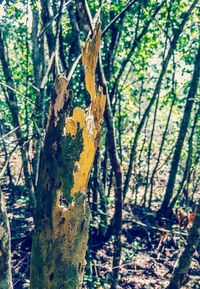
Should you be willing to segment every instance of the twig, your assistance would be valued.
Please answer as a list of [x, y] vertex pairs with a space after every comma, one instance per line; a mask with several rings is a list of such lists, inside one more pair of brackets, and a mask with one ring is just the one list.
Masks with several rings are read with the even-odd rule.
[[[46, 23], [48, 24], [43, 28], [38, 37], [39, 40], [41, 37], [48, 28], [52, 23], [55, 19], [56, 21], [56, 19], [59, 15], [59, 12], [53, 17], [52, 18], [49, 22], [50, 23]], [[69, 5], [72, 1], [73, 0], [69, 0], [68, 2], [64, 4], [64, 7]]]
[[[13, 133], [21, 127], [25, 125], [26, 123], [27, 125], [27, 121], [29, 124], [32, 120], [32, 117], [34, 117], [34, 111], [32, 115], [29, 119], [29, 120], [26, 121], [22, 124], [21, 124], [13, 129], [14, 130], [9, 131], [7, 134], [3, 135], [0, 139], [0, 141], [7, 137], [9, 135]], [[35, 116], [37, 116], [38, 117], [46, 113], [44, 110], [43, 112]]]
[[[161, 232], [169, 233], [173, 235], [181, 235], [187, 237], [188, 235], [188, 233], [180, 232], [181, 231], [169, 230], [162, 227], [157, 227], [145, 224], [142, 222], [138, 220], [134, 220], [134, 223], [138, 224], [140, 226], [155, 230], [157, 230]], [[132, 220], [129, 222], [133, 222]]]
[[42, 80], [41, 84], [40, 89], [44, 89], [45, 86], [47, 82], [49, 73], [51, 69], [55, 56], [56, 52], [55, 54], [55, 50], [54, 50], [51, 55], [51, 56], [49, 60], [48, 66], [45, 74]]
[[17, 267], [19, 267], [20, 264], [26, 259], [27, 259], [27, 256], [26, 256], [16, 264], [12, 269], [13, 272]]
[[6, 161], [0, 173], [0, 180], [2, 178], [6, 170], [7, 166], [9, 162], [9, 160], [6, 160]]
[[0, 81], [0, 84], [5, 87], [11, 90], [17, 94], [22, 96], [22, 97], [28, 101], [33, 105], [34, 105], [33, 101], [29, 98], [24, 95], [15, 89], [8, 85]]
[[112, 26], [128, 9], [137, 1], [135, 0], [131, 0], [133, 1], [130, 1], [126, 7], [110, 22], [103, 31], [102, 34], [103, 37], [104, 35]]

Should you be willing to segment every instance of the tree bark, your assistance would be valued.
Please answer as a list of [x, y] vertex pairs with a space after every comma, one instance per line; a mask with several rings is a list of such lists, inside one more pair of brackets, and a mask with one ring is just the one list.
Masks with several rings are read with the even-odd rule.
[[[173, 199], [170, 203], [169, 208], [172, 210], [184, 189], [184, 187], [188, 187], [190, 182], [190, 177], [192, 165], [193, 161], [192, 163], [193, 145], [193, 139], [198, 120], [200, 113], [200, 105], [199, 108], [196, 113], [194, 120], [193, 126], [192, 127], [190, 136], [188, 140], [188, 152], [187, 159], [185, 165], [183, 176], [179, 186], [179, 188], [174, 198]], [[188, 202], [188, 194], [187, 197], [185, 201]]]
[[169, 112], [165, 128], [164, 133], [163, 133], [161, 142], [158, 155], [155, 166], [153, 169], [152, 174], [150, 180], [150, 197], [153, 196], [153, 190], [154, 182], [154, 178], [157, 172], [158, 166], [160, 161], [164, 146], [166, 138], [171, 117], [172, 111], [176, 98], [175, 94], [173, 94], [173, 98]]
[[179, 259], [178, 265], [175, 269], [171, 280], [169, 284], [166, 289], [179, 289], [182, 285], [182, 281], [183, 281], [186, 274], [188, 273], [189, 269], [192, 259], [192, 257], [199, 243], [200, 233], [200, 199], [197, 208], [196, 212], [196, 217], [193, 225], [189, 233], [187, 244]]
[[86, 67], [86, 72], [85, 76], [86, 88], [91, 97], [91, 105], [85, 112], [81, 108], [75, 107], [70, 117], [69, 104], [70, 98], [67, 97], [66, 90], [68, 85], [68, 81], [63, 75], [58, 75], [55, 82], [55, 93], [50, 110], [46, 136], [41, 164], [37, 194], [36, 232], [34, 236], [33, 241], [31, 264], [31, 289], [56, 289], [60, 288], [67, 289], [76, 289], [81, 288], [83, 275], [85, 264], [85, 256], [88, 238], [89, 220], [90, 213], [86, 194], [88, 181], [100, 135], [100, 128], [105, 106], [105, 96], [100, 88], [97, 96], [95, 89], [95, 70], [99, 47], [101, 34], [97, 26], [94, 31], [93, 37], [87, 40], [82, 56], [83, 63]]
[[42, 6], [41, 12], [41, 16], [44, 27], [45, 30], [46, 28], [45, 34], [46, 32], [47, 41], [49, 52], [49, 58], [50, 58], [55, 48], [55, 44], [56, 40], [53, 32], [51, 20], [50, 9], [50, 5], [49, 1], [41, 0], [41, 8]]
[[44, 46], [44, 37], [42, 37], [39, 42], [38, 36], [39, 20], [39, 13], [38, 8], [34, 7], [32, 11], [32, 38], [31, 36], [32, 44], [32, 57], [34, 77], [34, 85], [36, 88], [35, 115], [35, 123], [36, 121], [34, 132], [36, 135], [34, 142], [35, 149], [33, 158], [32, 163], [33, 172], [34, 186], [36, 187], [38, 180], [39, 168], [40, 160], [40, 156], [42, 148], [42, 134], [44, 131], [45, 113], [45, 98], [44, 89], [41, 89], [41, 83], [44, 76], [45, 59]]
[[108, 132], [107, 131], [108, 143], [108, 148], [109, 156], [112, 168], [115, 178], [115, 210], [114, 214], [112, 227], [115, 238], [114, 243], [113, 266], [112, 277], [112, 281], [111, 288], [113, 289], [117, 288], [118, 278], [119, 274], [121, 255], [121, 240], [122, 218], [122, 208], [123, 204], [122, 193], [123, 175], [123, 171], [118, 154], [116, 144], [116, 140], [114, 124], [113, 117], [108, 89], [106, 83], [103, 69], [100, 56], [99, 58], [97, 68], [97, 72], [100, 82], [104, 89], [107, 99], [104, 116], [105, 121]]
[[3, 195], [1, 189], [0, 190], [0, 289], [12, 289], [13, 287], [12, 283], [11, 266], [11, 245], [10, 230], [9, 223], [6, 211], [4, 196]]
[[168, 208], [170, 201], [172, 197], [176, 176], [177, 171], [182, 149], [187, 131], [187, 130], [189, 123], [193, 105], [194, 103], [199, 81], [200, 73], [200, 46], [199, 46], [195, 61], [193, 75], [187, 99], [183, 116], [181, 123], [179, 134], [176, 142], [175, 149], [173, 157], [170, 171], [166, 190], [163, 202], [162, 203], [160, 210], [160, 212], [164, 212]]
[[[146, 180], [144, 196], [144, 206], [146, 206], [148, 190], [149, 186], [149, 177], [150, 171], [151, 159], [152, 147], [153, 141], [155, 130], [157, 114], [159, 102], [160, 96], [160, 94], [158, 94], [155, 107], [153, 121], [151, 134], [149, 143], [148, 147], [147, 164], [147, 169]], [[152, 195], [150, 194], [148, 202], [148, 208], [152, 207], [151, 206], [152, 199]]]

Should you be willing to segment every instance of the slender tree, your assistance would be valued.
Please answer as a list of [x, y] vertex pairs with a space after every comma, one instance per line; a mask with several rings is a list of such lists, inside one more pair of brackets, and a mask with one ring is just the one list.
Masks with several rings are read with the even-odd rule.
[[199, 80], [200, 74], [200, 46], [199, 46], [195, 60], [194, 66], [194, 70], [190, 86], [183, 115], [178, 136], [175, 147], [175, 149], [171, 165], [168, 181], [165, 194], [160, 210], [160, 212], [165, 212], [168, 207], [173, 194], [173, 191], [176, 178], [177, 171], [182, 149], [187, 131], [193, 106], [195, 99], [198, 87]]
[[185, 278], [188, 273], [192, 259], [194, 253], [199, 243], [200, 235], [200, 199], [195, 213], [196, 215], [195, 220], [193, 225], [189, 233], [187, 244], [183, 252], [182, 252], [178, 261], [178, 264], [174, 271], [171, 279], [169, 285], [165, 288], [168, 289], [177, 289], [181, 288], [182, 284], [182, 283], [185, 279]]
[[11, 241], [9, 223], [6, 211], [5, 202], [3, 194], [0, 187], [0, 289], [12, 289], [13, 287], [12, 283], [11, 266]]
[[18, 101], [15, 92], [14, 93], [15, 88], [15, 84], [13, 78], [12, 72], [9, 65], [8, 58], [5, 52], [5, 48], [2, 29], [1, 31], [0, 29], [0, 59], [5, 79], [8, 86], [8, 95], [7, 102], [12, 116], [13, 122], [13, 124], [16, 129], [16, 135], [19, 143], [20, 149], [23, 165], [23, 171], [25, 179], [25, 183], [30, 199], [30, 205], [33, 211], [35, 208], [35, 202], [34, 187], [33, 185], [29, 161], [28, 152], [25, 145], [26, 139], [23, 131], [21, 128], [19, 113]]
[[42, 139], [44, 130], [45, 114], [45, 95], [44, 90], [41, 86], [42, 78], [44, 77], [45, 69], [45, 62], [44, 41], [44, 37], [39, 38], [39, 17], [40, 17], [38, 9], [34, 5], [33, 1], [32, 18], [32, 58], [33, 67], [34, 81], [34, 85], [36, 97], [35, 105], [34, 118], [34, 131], [36, 136], [34, 140], [34, 157], [32, 162], [33, 172], [34, 186], [36, 187], [38, 180], [40, 157], [42, 147]]
[[[172, 209], [176, 203], [180, 196], [182, 191], [184, 190], [184, 187], [188, 187], [190, 182], [190, 178], [192, 163], [193, 145], [193, 139], [199, 116], [200, 110], [200, 106], [196, 113], [194, 119], [194, 123], [193, 123], [190, 136], [188, 140], [188, 153], [185, 165], [183, 176], [179, 186], [179, 188], [175, 196], [170, 203], [170, 204], [169, 208]], [[186, 201], [188, 201], [188, 192], [187, 195]]]

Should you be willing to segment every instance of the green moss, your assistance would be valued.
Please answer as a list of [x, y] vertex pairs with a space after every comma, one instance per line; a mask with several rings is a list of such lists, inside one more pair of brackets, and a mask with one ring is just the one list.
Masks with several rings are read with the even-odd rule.
[[[74, 174], [76, 163], [80, 160], [80, 155], [83, 149], [83, 137], [82, 135], [83, 131], [79, 126], [75, 138], [74, 138], [69, 134], [61, 138], [58, 143], [54, 140], [56, 139], [55, 134], [53, 138], [48, 137], [49, 141], [48, 148], [45, 149], [42, 161], [41, 170], [43, 173], [40, 177], [38, 189], [37, 194], [37, 201], [38, 207], [37, 219], [41, 220], [42, 217], [46, 216], [51, 219], [52, 214], [52, 210], [55, 204], [57, 196], [57, 192], [59, 189], [62, 193], [62, 197], [67, 204], [72, 202], [72, 199], [70, 195], [70, 192], [74, 184]], [[55, 141], [55, 147], [51, 144]], [[54, 153], [51, 152], [54, 148]]]
[[75, 166], [76, 162], [78, 162], [80, 158], [80, 155], [83, 149], [83, 142], [82, 129], [78, 128], [77, 133], [75, 138], [74, 138], [69, 134], [66, 135], [62, 140], [60, 144], [61, 148], [61, 152], [58, 159], [59, 164], [58, 165], [59, 169], [58, 170], [58, 177], [60, 180], [62, 184], [61, 188], [63, 195], [64, 199], [68, 202], [72, 201], [70, 194], [70, 192], [74, 184], [74, 174]]

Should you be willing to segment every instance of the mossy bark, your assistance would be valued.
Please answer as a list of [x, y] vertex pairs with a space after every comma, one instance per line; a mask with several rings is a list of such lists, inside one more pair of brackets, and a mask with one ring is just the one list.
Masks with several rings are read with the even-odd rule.
[[0, 289], [11, 289], [13, 288], [12, 284], [11, 267], [11, 251], [10, 236], [10, 232], [9, 223], [6, 211], [5, 203], [3, 195], [0, 188]]
[[85, 79], [87, 90], [91, 97], [91, 106], [85, 111], [79, 108], [74, 108], [71, 116], [69, 112], [69, 107], [70, 97], [67, 92], [68, 79], [61, 75], [57, 76], [55, 83], [55, 95], [51, 105], [40, 169], [38, 187], [36, 197], [37, 201], [36, 222], [36, 231], [33, 240], [31, 264], [31, 289], [76, 289], [81, 288], [84, 268], [85, 268], [85, 256], [87, 245], [90, 214], [86, 194], [88, 181], [99, 139], [101, 123], [105, 105], [105, 97], [100, 88], [97, 95], [95, 88], [95, 69], [100, 43], [101, 34], [98, 27], [96, 27], [92, 37], [87, 40], [82, 56], [83, 62], [86, 68]]

